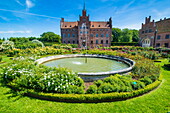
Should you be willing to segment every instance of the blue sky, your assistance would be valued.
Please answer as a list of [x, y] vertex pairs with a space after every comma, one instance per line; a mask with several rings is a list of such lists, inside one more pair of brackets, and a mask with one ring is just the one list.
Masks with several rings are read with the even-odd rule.
[[[57, 33], [55, 34], [60, 34], [60, 18], [63, 17], [65, 18], [65, 21], [77, 21], [82, 10], [83, 6], [83, 0], [0, 0], [0, 38], [5, 37], [27, 37], [34, 36], [38, 37], [44, 32], [51, 31]], [[140, 29], [141, 23], [145, 21], [145, 17], [152, 16], [152, 19], [158, 20], [165, 17], [170, 18], [170, 0], [86, 0], [86, 5], [87, 13], [90, 14], [90, 21], [105, 21], [112, 17], [113, 23], [113, 27], [124, 28], [136, 29]]]

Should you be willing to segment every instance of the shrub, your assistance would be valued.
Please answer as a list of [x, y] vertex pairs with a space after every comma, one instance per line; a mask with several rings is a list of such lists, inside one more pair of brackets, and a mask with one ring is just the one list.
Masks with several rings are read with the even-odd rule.
[[144, 83], [146, 84], [144, 85], [148, 85], [152, 83], [152, 80], [148, 77], [143, 77], [145, 78], [141, 78], [140, 81]]
[[22, 87], [24, 88], [33, 89], [36, 91], [50, 92], [61, 93], [76, 93], [81, 94], [79, 93], [84, 93], [83, 88], [84, 90], [84, 83], [82, 79], [78, 77], [77, 73], [73, 73], [73, 72], [64, 68], [53, 68], [47, 67], [43, 65], [39, 65], [37, 66], [35, 62], [22, 58], [24, 59], [19, 58], [21, 59], [17, 59], [13, 62], [5, 65], [1, 74], [2, 77], [4, 82], [7, 84], [15, 84], [18, 88]]
[[0, 63], [2, 60], [2, 56], [0, 56]]
[[131, 81], [132, 88], [135, 90], [141, 89], [145, 87], [145, 84], [142, 82], [136, 80], [132, 80], [134, 81]]
[[93, 85], [89, 86], [89, 87], [86, 92], [87, 93], [92, 94], [96, 94], [97, 92], [97, 86], [96, 85]]
[[101, 80], [96, 80], [98, 81], [94, 81], [94, 83], [98, 88], [102, 83], [103, 85], [103, 81]]
[[105, 83], [101, 85], [98, 89], [98, 93], [106, 93], [117, 92], [118, 91], [118, 87], [116, 85], [114, 86], [109, 83]]

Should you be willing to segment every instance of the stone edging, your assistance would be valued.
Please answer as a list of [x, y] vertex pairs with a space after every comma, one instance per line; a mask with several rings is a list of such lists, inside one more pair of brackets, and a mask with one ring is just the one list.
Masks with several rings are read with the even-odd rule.
[[135, 65], [135, 62], [133, 60], [122, 57], [107, 55], [95, 55], [97, 54], [93, 55], [87, 54], [86, 55], [80, 54], [73, 54], [69, 55], [60, 55], [50, 56], [38, 59], [38, 60], [35, 61], [39, 64], [41, 64], [52, 60], [64, 58], [77, 57], [87, 57], [102, 58], [116, 60], [123, 62], [129, 65], [129, 67], [128, 68], [116, 71], [101, 72], [91, 73], [78, 73], [79, 76], [87, 82], [90, 81], [99, 80], [97, 79], [102, 79], [109, 76], [109, 75], [120, 74], [126, 73], [131, 71]]

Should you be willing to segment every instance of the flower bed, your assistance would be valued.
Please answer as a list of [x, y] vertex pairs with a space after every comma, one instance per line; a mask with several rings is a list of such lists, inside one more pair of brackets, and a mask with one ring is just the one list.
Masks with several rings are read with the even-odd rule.
[[[118, 75], [109, 77], [103, 80], [95, 81], [93, 85], [88, 88], [85, 93], [84, 87], [84, 83], [82, 79], [77, 76], [77, 74], [69, 70], [61, 68], [57, 69], [58, 68], [50, 68], [42, 65], [38, 65], [31, 59], [26, 59], [22, 57], [18, 58], [12, 62], [8, 64], [1, 66], [4, 67], [1, 75], [4, 83], [17, 89], [24, 92], [27, 95], [43, 99], [59, 101], [72, 102], [98, 102], [111, 101], [122, 100], [138, 96], [148, 92], [155, 88], [161, 83], [161, 79], [158, 79], [160, 71], [158, 66], [155, 66], [153, 61], [150, 60], [139, 55], [133, 55], [126, 53], [114, 51], [102, 50], [104, 51], [98, 50], [90, 50], [86, 51], [80, 51], [83, 53], [87, 52], [88, 54], [111, 55], [123, 57], [131, 59], [136, 61], [136, 64], [132, 72], [128, 76], [126, 75], [122, 76]], [[46, 50], [52, 50], [49, 48], [42, 48]], [[72, 50], [68, 52], [73, 52]], [[61, 51], [60, 49], [57, 51]], [[68, 50], [63, 50], [66, 51]]]

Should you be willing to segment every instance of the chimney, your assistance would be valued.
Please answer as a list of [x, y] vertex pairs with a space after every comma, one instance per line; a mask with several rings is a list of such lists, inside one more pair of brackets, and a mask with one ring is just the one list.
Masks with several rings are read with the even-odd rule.
[[64, 18], [61, 18], [61, 22], [64, 22]]
[[145, 17], [145, 24], [147, 24], [147, 17]]

